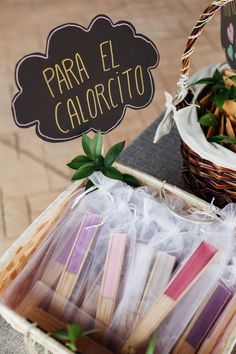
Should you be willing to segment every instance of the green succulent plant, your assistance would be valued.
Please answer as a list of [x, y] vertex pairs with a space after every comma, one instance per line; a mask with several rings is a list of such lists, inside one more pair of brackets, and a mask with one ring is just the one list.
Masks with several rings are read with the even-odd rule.
[[[125, 145], [124, 141], [116, 144], [112, 146], [104, 156], [102, 155], [103, 145], [102, 134], [98, 132], [91, 138], [85, 134], [83, 134], [82, 139], [82, 145], [85, 155], [79, 155], [74, 158], [67, 166], [76, 171], [73, 175], [72, 178], [73, 181], [83, 179], [89, 176], [96, 171], [100, 171], [106, 176], [110, 178], [122, 181], [134, 187], [138, 187], [140, 185], [137, 179], [131, 175], [122, 173], [115, 167], [113, 165], [116, 160], [124, 149]], [[87, 189], [93, 186], [92, 181], [88, 179], [86, 186], [86, 190]]]

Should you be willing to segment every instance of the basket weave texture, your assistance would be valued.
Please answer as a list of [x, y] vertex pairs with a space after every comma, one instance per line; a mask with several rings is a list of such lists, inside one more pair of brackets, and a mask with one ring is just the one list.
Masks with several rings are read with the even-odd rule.
[[[183, 141], [181, 145], [181, 150], [183, 158], [183, 166], [182, 171], [183, 177], [186, 187], [196, 195], [210, 202], [211, 202], [214, 197], [214, 202], [217, 206], [222, 207], [231, 202], [236, 202], [236, 171], [224, 168], [204, 159], [196, 153], [188, 146]], [[201, 33], [204, 27], [211, 19], [217, 11], [225, 5], [231, 2], [231, 0], [220, 0], [215, 2], [204, 11], [188, 39], [186, 49], [182, 57], [181, 77], [185, 76], [185, 83], [187, 88], [189, 74], [190, 58], [194, 50], [197, 40]], [[188, 106], [193, 101], [190, 93], [187, 97], [177, 105], [177, 110], [181, 109]]]
[[192, 150], [182, 141], [181, 148], [183, 159], [183, 165], [182, 172], [185, 184], [187, 188], [192, 190], [195, 194], [208, 201], [211, 202], [214, 196], [214, 204], [221, 206], [236, 200], [236, 172], [229, 169], [224, 168], [214, 164], [209, 161], [202, 158]]

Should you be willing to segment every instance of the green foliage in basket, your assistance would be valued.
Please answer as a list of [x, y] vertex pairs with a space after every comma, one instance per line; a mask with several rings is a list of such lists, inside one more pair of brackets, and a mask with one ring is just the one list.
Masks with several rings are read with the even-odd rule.
[[[145, 352], [145, 354], [154, 354], [156, 349], [157, 343], [157, 336], [158, 335], [154, 334], [153, 335], [150, 342], [149, 343], [147, 348]], [[128, 351], [128, 354], [133, 354], [135, 352], [133, 348], [131, 346]]]
[[[80, 325], [76, 324], [68, 324], [66, 330], [62, 330], [54, 331], [51, 335], [63, 343], [72, 351], [78, 354], [80, 354], [78, 344], [78, 340], [83, 336], [87, 336], [94, 333], [100, 331], [96, 329], [88, 331], [84, 331]], [[148, 346], [145, 354], [154, 354], [156, 347], [157, 342], [157, 338], [156, 334], [154, 334]]]
[[[154, 334], [151, 339], [151, 340], [148, 345], [147, 350], [146, 349], [145, 354], [154, 354], [156, 349], [157, 343], [157, 336], [158, 335]], [[136, 352], [135, 351], [131, 346], [128, 350], [128, 354], [132, 354]]]
[[199, 95], [196, 101], [199, 122], [205, 135], [209, 142], [220, 143], [218, 144], [224, 145], [229, 149], [236, 152], [235, 143], [236, 145], [236, 106], [235, 102], [236, 100], [236, 75], [231, 70], [226, 70], [221, 74], [217, 69], [213, 76], [204, 78], [194, 83], [194, 85], [205, 85], [205, 86]]
[[[224, 105], [225, 101], [230, 100], [236, 101], [236, 88], [235, 86], [227, 87], [225, 80], [224, 82], [223, 74], [221, 74], [217, 69], [212, 77], [207, 77], [200, 80], [194, 83], [193, 85], [199, 84], [203, 84], [208, 86], [208, 91], [212, 93], [212, 95], [211, 99], [219, 109], [222, 109], [223, 105]], [[230, 79], [231, 80], [236, 83], [236, 74], [235, 76], [231, 76]]]
[[76, 324], [68, 324], [66, 330], [59, 330], [52, 333], [53, 337], [54, 337], [58, 339], [62, 342], [72, 351], [79, 354], [78, 349], [78, 344], [77, 344], [80, 337], [84, 336], [88, 336], [88, 335], [96, 332], [99, 330], [84, 331], [80, 325]]
[[212, 126], [217, 126], [219, 125], [219, 121], [215, 114], [208, 111], [206, 112], [208, 113], [206, 113], [199, 118], [199, 123], [203, 126], [209, 127]]
[[145, 354], [154, 354], [155, 352], [156, 347], [157, 343], [157, 337], [155, 333], [152, 337], [152, 338], [148, 346], [147, 350]]
[[210, 142], [214, 142], [218, 143], [220, 142], [228, 144], [236, 144], [236, 139], [234, 139], [224, 135], [216, 135], [218, 136], [214, 136], [208, 139]]
[[[98, 132], [94, 135], [93, 139], [83, 133], [82, 140], [82, 145], [85, 155], [79, 155], [72, 160], [67, 166], [76, 171], [72, 177], [72, 180], [79, 180], [88, 177], [96, 171], [100, 171], [106, 176], [110, 178], [122, 181], [134, 187], [138, 187], [140, 185], [137, 179], [129, 174], [125, 174], [121, 173], [118, 169], [113, 166], [114, 163], [124, 149], [125, 143], [124, 141], [116, 144], [111, 147], [108, 151], [104, 157], [102, 153], [103, 147], [102, 133]], [[86, 186], [86, 190], [94, 185], [89, 179]]]

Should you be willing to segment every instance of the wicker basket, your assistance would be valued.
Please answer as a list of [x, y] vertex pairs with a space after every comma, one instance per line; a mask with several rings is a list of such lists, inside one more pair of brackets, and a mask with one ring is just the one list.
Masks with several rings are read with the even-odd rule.
[[[189, 189], [198, 196], [210, 202], [214, 197], [215, 201], [215, 204], [221, 207], [230, 202], [236, 202], [236, 171], [225, 168], [214, 164], [210, 161], [204, 159], [196, 153], [182, 141], [181, 148], [183, 159], [183, 167], [182, 171], [184, 180], [187, 187]], [[183, 84], [187, 89], [189, 74], [190, 58], [194, 50], [197, 40], [201, 33], [206, 23], [209, 22], [216, 12], [223, 6], [224, 6], [233, 0], [219, 0], [214, 2], [203, 13], [197, 23], [188, 39], [187, 46], [182, 58], [181, 77]], [[192, 95], [190, 94], [185, 97], [185, 99], [176, 105], [177, 110], [181, 109], [189, 105], [192, 100]], [[178, 91], [176, 95], [177, 102], [180, 91]]]
[[[53, 202], [51, 206], [47, 209], [25, 231], [8, 250], [0, 260], [0, 293], [9, 286], [14, 279], [24, 267], [29, 259], [35, 251], [44, 238], [48, 231], [53, 225], [68, 202], [73, 193], [81, 186], [81, 182], [75, 182]], [[71, 353], [68, 349], [50, 337], [34, 325], [24, 319], [0, 302], [0, 313], [13, 328], [24, 335], [25, 343], [29, 353], [37, 353], [34, 348], [35, 343], [41, 344], [46, 349], [55, 354], [62, 354]], [[206, 210], [209, 206], [207, 203], [176, 187], [166, 184], [165, 187], [166, 192], [182, 198], [189, 207], [194, 207], [200, 210]], [[124, 166], [116, 164], [122, 172], [134, 175], [143, 185], [147, 185], [160, 192], [163, 186], [162, 182], [145, 174]], [[231, 353], [236, 342], [236, 329], [230, 336], [225, 344], [225, 349], [223, 354], [227, 354]]]

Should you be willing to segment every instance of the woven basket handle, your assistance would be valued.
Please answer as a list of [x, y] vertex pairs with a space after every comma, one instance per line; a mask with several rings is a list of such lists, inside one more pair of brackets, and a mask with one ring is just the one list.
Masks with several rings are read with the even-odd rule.
[[190, 58], [194, 51], [197, 40], [207, 22], [209, 22], [217, 11], [222, 7], [231, 2], [233, 1], [231, 0], [220, 0], [216, 1], [213, 1], [211, 6], [207, 7], [200, 17], [196, 25], [193, 29], [191, 35], [189, 36], [185, 51], [182, 57], [181, 76], [182, 79], [184, 75], [186, 80], [187, 80], [189, 76]]

